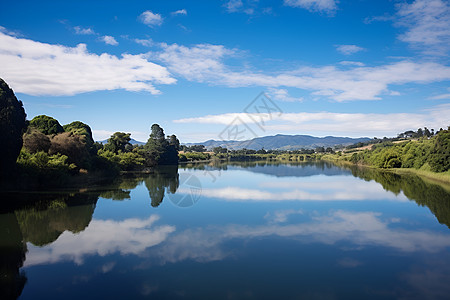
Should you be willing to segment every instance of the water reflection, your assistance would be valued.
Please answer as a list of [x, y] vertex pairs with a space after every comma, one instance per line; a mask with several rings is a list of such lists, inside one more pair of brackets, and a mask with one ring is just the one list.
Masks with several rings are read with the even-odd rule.
[[[402, 201], [402, 205], [412, 200], [422, 206], [427, 206], [440, 222], [450, 226], [450, 194], [441, 187], [424, 181], [418, 177], [379, 172], [371, 169], [341, 168], [326, 163], [290, 165], [270, 164], [253, 162], [248, 164], [212, 165], [201, 165], [186, 167], [189, 172], [198, 172], [203, 175], [203, 170], [227, 170], [221, 180], [203, 187], [204, 202], [187, 213], [163, 202], [167, 194], [190, 192], [179, 188], [178, 167], [163, 167], [146, 176], [127, 176], [109, 186], [69, 193], [7, 195], [7, 198], [23, 202], [4, 209], [0, 215], [1, 299], [17, 298], [21, 293], [27, 280], [26, 274], [20, 271], [23, 265], [27, 268], [36, 266], [72, 262], [78, 266], [84, 265], [88, 259], [117, 255], [114, 261], [103, 261], [96, 267], [103, 273], [115, 273], [122, 258], [127, 265], [130, 256], [139, 257], [129, 268], [133, 270], [147, 270], [151, 267], [188, 261], [207, 263], [235, 260], [240, 263], [243, 255], [269, 251], [284, 253], [288, 250], [282, 246], [285, 241], [294, 241], [290, 246], [303, 251], [312, 245], [332, 248], [334, 252], [344, 253], [339, 257], [335, 257], [330, 267], [348, 270], [368, 267], [370, 261], [361, 257], [354, 257], [348, 254], [376, 249], [403, 257], [416, 255], [449, 257], [450, 239], [449, 232], [408, 224], [395, 214], [400, 211], [389, 212], [361, 206], [342, 206], [332, 203], [324, 209], [316, 201], [340, 201], [339, 204], [367, 200], [376, 200], [384, 206], [390, 200]], [[416, 287], [419, 281], [428, 281], [422, 285], [431, 291], [400, 292], [401, 295], [436, 295], [438, 299], [446, 289], [436, 283], [447, 279], [442, 265], [421, 263], [401, 275], [403, 281]], [[104, 198], [117, 201], [104, 201], [121, 208], [114, 212], [120, 216], [120, 209], [137, 201], [132, 190], [143, 190], [146, 214], [118, 219], [92, 217]], [[158, 288], [149, 283], [144, 290], [146, 294], [154, 293]], [[298, 260], [298, 252], [289, 257], [274, 257], [274, 259]], [[310, 201], [309, 206], [301, 202], [284, 204], [293, 200]], [[250, 245], [259, 245], [253, 251]], [[250, 268], [246, 275], [253, 276]], [[262, 202], [259, 206], [251, 202]]]
[[414, 175], [400, 175], [388, 172], [382, 172], [367, 168], [354, 167], [349, 168], [354, 176], [369, 181], [373, 180], [378, 183], [381, 184], [384, 189], [395, 194], [403, 193], [408, 198], [415, 201], [419, 205], [428, 207], [430, 210], [436, 217], [439, 223], [447, 225], [450, 229], [450, 193], [440, 186], [432, 183], [428, 183], [419, 177]]
[[22, 234], [16, 217], [13, 213], [9, 213], [0, 216], [0, 299], [15, 299], [20, 296], [27, 280], [27, 278], [24, 272], [20, 272], [20, 268], [24, 265], [23, 264], [27, 250], [26, 244], [23, 241]]
[[162, 166], [156, 169], [155, 169], [153, 173], [148, 176], [144, 181], [149, 193], [151, 200], [151, 207], [158, 207], [163, 200], [166, 192], [170, 194], [175, 194], [179, 186], [178, 166]]

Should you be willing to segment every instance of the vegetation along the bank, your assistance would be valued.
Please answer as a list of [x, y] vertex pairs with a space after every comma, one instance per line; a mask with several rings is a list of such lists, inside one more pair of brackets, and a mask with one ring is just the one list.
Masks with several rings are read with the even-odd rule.
[[107, 177], [113, 177], [121, 171], [141, 171], [156, 165], [178, 164], [178, 152], [180, 145], [179, 141], [175, 135], [165, 137], [164, 130], [157, 124], [152, 124], [150, 137], [145, 145], [130, 145], [130, 133], [118, 132], [114, 133], [105, 144], [94, 142], [91, 129], [86, 123], [76, 121], [62, 126], [56, 119], [45, 115], [36, 116], [31, 121], [27, 121], [22, 102], [18, 101], [14, 93], [4, 81], [0, 78], [0, 136], [1, 140], [0, 155], [0, 177], [2, 187], [29, 188], [43, 186], [58, 186], [74, 179], [92, 180]]

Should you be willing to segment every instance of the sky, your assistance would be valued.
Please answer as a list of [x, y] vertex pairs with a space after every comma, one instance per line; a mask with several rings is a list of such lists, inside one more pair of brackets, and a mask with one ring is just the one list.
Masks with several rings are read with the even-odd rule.
[[54, 117], [63, 125], [78, 120], [90, 125], [96, 140], [106, 139], [115, 131], [128, 132], [135, 140], [146, 141], [152, 124], [157, 123], [163, 127], [166, 134], [176, 134], [182, 143], [232, 139], [237, 140], [277, 134], [305, 134], [317, 136], [384, 137], [420, 127], [439, 129], [450, 126], [450, 0], [276, 0], [133, 1], [84, 1], [31, 1], [17, 0], [4, 2], [0, 11], [0, 77], [6, 81], [24, 104], [28, 119], [43, 114]]

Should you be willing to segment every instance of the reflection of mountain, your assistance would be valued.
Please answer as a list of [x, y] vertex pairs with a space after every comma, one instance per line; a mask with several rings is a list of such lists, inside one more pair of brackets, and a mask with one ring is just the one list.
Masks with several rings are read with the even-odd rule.
[[305, 177], [317, 175], [324, 175], [328, 176], [345, 175], [349, 174], [350, 172], [346, 170], [336, 166], [330, 163], [324, 162], [306, 162], [308, 163], [292, 164], [273, 164], [269, 163], [265, 164], [259, 164], [252, 166], [241, 165], [237, 167], [231, 166], [227, 167], [230, 169], [240, 169], [244, 168], [249, 171], [256, 173], [260, 173], [273, 176], [280, 177]]
[[450, 229], [450, 193], [438, 185], [428, 183], [421, 179], [420, 177], [412, 175], [406, 175], [402, 176], [394, 173], [378, 171], [373, 169], [365, 168], [352, 167], [351, 170], [354, 176], [361, 178], [367, 181], [374, 180], [382, 185], [384, 189], [392, 192], [396, 194], [403, 192], [405, 196], [422, 206], [427, 206], [436, 217], [441, 224], [446, 224]]
[[209, 169], [232, 170], [240, 170], [244, 169], [251, 172], [258, 173], [280, 177], [305, 177], [317, 175], [335, 176], [340, 175], [350, 175], [350, 171], [337, 166], [331, 163], [321, 161], [315, 162], [292, 163], [257, 161], [246, 161], [242, 162], [215, 163], [205, 164], [185, 165], [184, 168], [189, 168], [203, 170]]
[[154, 169], [154, 172], [148, 176], [145, 180], [145, 184], [149, 192], [151, 200], [151, 207], [158, 207], [163, 200], [166, 191], [171, 194], [174, 194], [177, 190], [179, 186], [178, 166], [169, 165], [167, 166], [160, 166]]

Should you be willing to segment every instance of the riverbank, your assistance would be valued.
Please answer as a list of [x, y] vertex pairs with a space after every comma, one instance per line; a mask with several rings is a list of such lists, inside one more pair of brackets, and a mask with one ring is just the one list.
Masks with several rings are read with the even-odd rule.
[[416, 175], [433, 183], [439, 184], [445, 188], [446, 190], [450, 191], [450, 171], [438, 173], [423, 169], [407, 168], [380, 168], [375, 166], [358, 163], [354, 163], [348, 160], [349, 156], [350, 155], [327, 154], [320, 157], [320, 161], [321, 160], [332, 162], [339, 165], [348, 166], [357, 166], [369, 168], [393, 173], [401, 175]]

